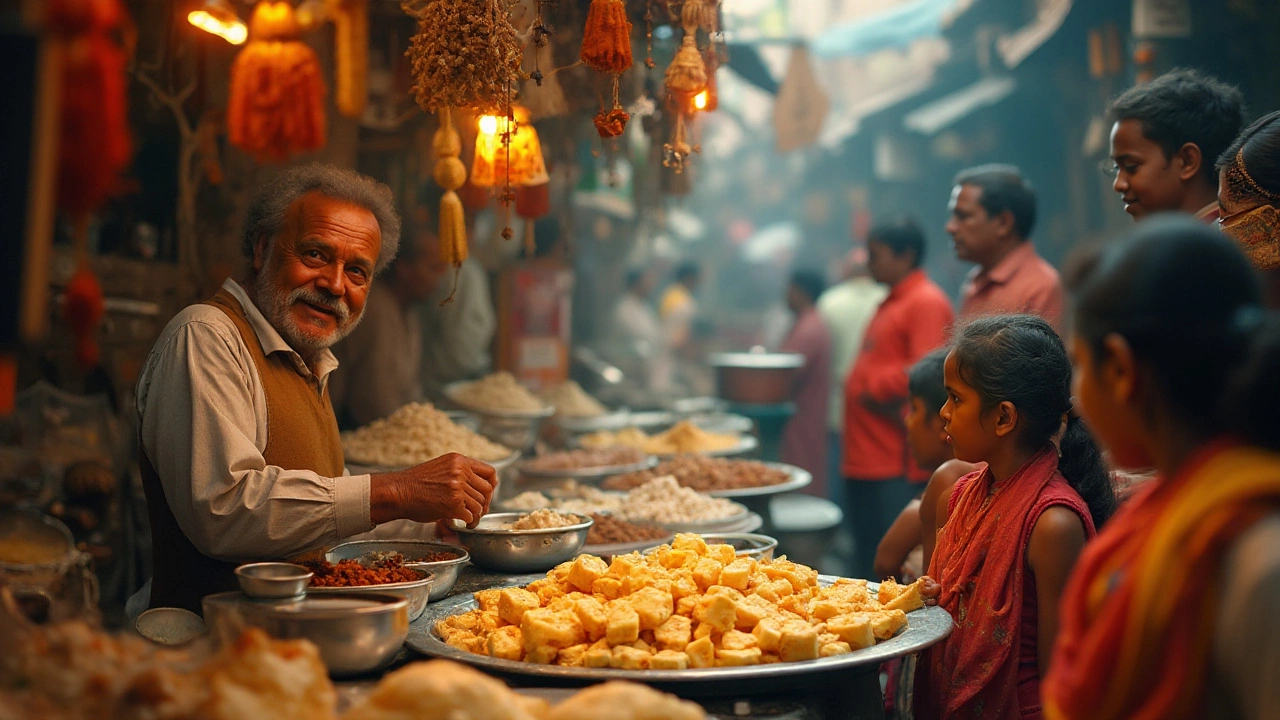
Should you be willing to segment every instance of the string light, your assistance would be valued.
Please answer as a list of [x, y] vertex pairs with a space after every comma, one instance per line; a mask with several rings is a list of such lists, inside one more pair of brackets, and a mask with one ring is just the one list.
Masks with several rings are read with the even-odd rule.
[[232, 45], [241, 45], [247, 40], [248, 30], [245, 24], [225, 0], [204, 0], [198, 9], [191, 11], [187, 17], [190, 24], [204, 31], [222, 38]]

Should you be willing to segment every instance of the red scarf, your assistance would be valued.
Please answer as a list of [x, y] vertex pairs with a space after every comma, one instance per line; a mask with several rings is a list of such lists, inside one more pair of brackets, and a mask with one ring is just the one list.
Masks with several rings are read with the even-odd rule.
[[1236, 538], [1280, 502], [1280, 454], [1220, 442], [1204, 450], [1170, 481], [1157, 481], [1128, 503], [1082, 556], [1064, 592], [1061, 611], [1061, 628], [1048, 675], [1042, 685], [1046, 717], [1056, 720], [1179, 720], [1203, 717], [1203, 693], [1214, 629], [1217, 592], [1211, 581], [1219, 576], [1223, 559]]
[[962, 478], [954, 489], [950, 517], [940, 532], [929, 572], [943, 587], [938, 603], [955, 619], [955, 629], [949, 638], [925, 653], [917, 679], [917, 717], [935, 719], [995, 718], [1013, 720], [1021, 717], [1017, 694], [1018, 655], [1026, 568], [1025, 554], [1033, 528], [1043, 511], [1054, 505], [1065, 505], [1079, 514], [1090, 538], [1095, 532], [1087, 506], [1058, 470], [1056, 448], [1046, 447], [1009, 478], [995, 486], [989, 468]]

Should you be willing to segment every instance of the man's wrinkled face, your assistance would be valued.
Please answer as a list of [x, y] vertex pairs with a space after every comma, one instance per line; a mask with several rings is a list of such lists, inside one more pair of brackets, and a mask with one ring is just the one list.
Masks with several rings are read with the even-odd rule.
[[1146, 137], [1140, 121], [1131, 119], [1118, 122], [1113, 126], [1110, 141], [1112, 168], [1114, 174], [1113, 189], [1123, 199], [1125, 212], [1138, 221], [1153, 213], [1180, 210], [1184, 193], [1184, 167], [1181, 157], [1167, 158], [1162, 146]]
[[266, 319], [299, 354], [307, 358], [339, 341], [355, 328], [363, 311], [381, 247], [380, 228], [373, 213], [360, 206], [312, 192], [299, 199], [290, 207], [285, 227], [273, 242], [260, 241], [255, 253], [254, 264], [257, 301]]

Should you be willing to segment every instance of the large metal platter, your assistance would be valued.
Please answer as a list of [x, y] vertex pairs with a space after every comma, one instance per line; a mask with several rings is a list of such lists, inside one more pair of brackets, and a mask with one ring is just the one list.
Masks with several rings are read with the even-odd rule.
[[[755, 436], [749, 435], [740, 435], [738, 444], [734, 446], [718, 450], [697, 452], [692, 454], [708, 457], [731, 457], [746, 454], [759, 448], [759, 441]], [[663, 459], [671, 459], [681, 454], [691, 454], [689, 453], [678, 453], [674, 454], [660, 454], [656, 457]]]
[[748, 520], [751, 514], [750, 510], [745, 506], [734, 502], [739, 511], [732, 515], [711, 520], [670, 522], [656, 521], [660, 525], [671, 532], [688, 533], [715, 532], [726, 532], [725, 528], [736, 527]]
[[[508, 675], [545, 684], [574, 685], [621, 679], [681, 688], [693, 692], [740, 692], [746, 682], [756, 691], [805, 687], [828, 681], [830, 673], [874, 666], [895, 658], [919, 652], [947, 637], [953, 629], [953, 620], [946, 611], [938, 607], [927, 607], [908, 614], [908, 626], [894, 638], [853, 653], [810, 661], [745, 667], [678, 670], [627, 670], [607, 668], [580, 668], [543, 665], [506, 660], [465, 652], [448, 646], [433, 630], [439, 620], [475, 609], [477, 605], [472, 595], [458, 595], [430, 606], [419, 619], [410, 625], [407, 646], [424, 655], [455, 660], [501, 675]], [[515, 586], [523, 586], [546, 575], [512, 578]], [[819, 584], [830, 585], [838, 578], [820, 575]], [[878, 584], [869, 583], [873, 591]]]
[[554, 406], [545, 403], [542, 409], [535, 411], [514, 411], [489, 408], [468, 402], [459, 396], [459, 390], [465, 386], [472, 384], [472, 381], [460, 381], [446, 385], [443, 389], [444, 396], [462, 409], [478, 416], [514, 420], [540, 421], [551, 417], [555, 412]]
[[812, 483], [812, 475], [807, 471], [801, 468], [787, 464], [771, 462], [762, 462], [762, 464], [788, 473], [792, 477], [789, 481], [779, 484], [745, 488], [713, 491], [706, 493], [714, 497], [733, 498], [758, 497], [796, 491], [801, 489]]
[[642, 551], [670, 543], [674, 537], [673, 533], [663, 538], [622, 543], [586, 545], [582, 548], [582, 553], [594, 555], [607, 558], [608, 557]]
[[659, 464], [658, 458], [649, 456], [640, 462], [622, 465], [603, 466], [555, 470], [535, 469], [528, 467], [528, 461], [521, 463], [517, 468], [523, 476], [535, 479], [573, 479], [578, 480], [602, 478], [614, 475], [647, 470]]
[[[372, 474], [399, 471], [411, 466], [389, 466], [370, 464], [362, 464], [358, 462], [348, 461], [345, 466], [351, 475]], [[521, 457], [522, 452], [517, 450], [502, 459], [495, 461], [489, 461], [481, 460], [497, 470], [503, 470], [512, 465]], [[428, 461], [435, 458], [428, 458], [422, 462]]]
[[645, 411], [641, 412], [619, 411], [598, 416], [581, 418], [557, 417], [552, 421], [559, 427], [567, 432], [575, 434], [586, 434], [604, 431], [614, 432], [624, 429], [634, 427], [642, 430], [668, 427], [675, 424], [680, 418], [675, 414], [663, 411]]

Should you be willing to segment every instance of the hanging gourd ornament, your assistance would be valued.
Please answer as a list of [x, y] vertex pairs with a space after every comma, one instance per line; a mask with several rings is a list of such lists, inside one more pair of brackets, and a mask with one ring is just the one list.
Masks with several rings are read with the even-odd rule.
[[300, 30], [290, 2], [262, 0], [255, 7], [249, 26], [250, 39], [233, 63], [227, 118], [229, 140], [261, 161], [283, 161], [296, 154], [315, 151], [326, 143], [325, 91], [319, 62], [314, 50], [298, 39]]
[[452, 123], [451, 112], [447, 108], [441, 112], [441, 126], [434, 135], [432, 145], [436, 160], [433, 172], [435, 180], [445, 191], [441, 201], [438, 236], [442, 261], [453, 266], [455, 272], [453, 288], [449, 296], [441, 304], [449, 304], [455, 296], [461, 265], [468, 258], [469, 252], [467, 243], [464, 210], [461, 200], [456, 191], [463, 186], [467, 178], [466, 168], [459, 158], [461, 151], [461, 140]]
[[718, 23], [716, 3], [712, 0], [687, 0], [682, 8], [681, 17], [681, 24], [686, 28], [693, 28], [695, 33], [697, 29], [702, 29], [709, 34], [714, 33]]
[[707, 83], [706, 67], [701, 54], [698, 50], [694, 34], [686, 31], [681, 47], [665, 74], [665, 84], [679, 108], [689, 107], [696, 95], [706, 89]]

